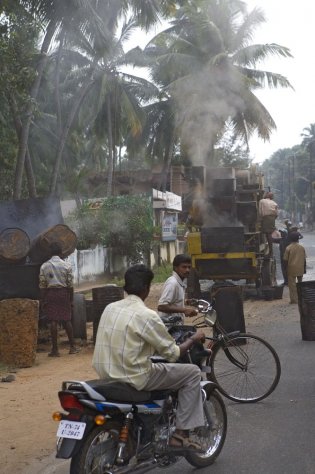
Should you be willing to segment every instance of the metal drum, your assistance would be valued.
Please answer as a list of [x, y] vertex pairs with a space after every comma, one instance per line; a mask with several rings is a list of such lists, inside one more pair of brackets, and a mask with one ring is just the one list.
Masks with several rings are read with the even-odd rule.
[[120, 300], [124, 298], [124, 292], [123, 288], [113, 284], [109, 284], [111, 285], [106, 285], [102, 287], [92, 288], [93, 304], [93, 310], [94, 315], [93, 324], [93, 339], [94, 343], [95, 343], [98, 326], [101, 316], [103, 312], [107, 305], [113, 302]]

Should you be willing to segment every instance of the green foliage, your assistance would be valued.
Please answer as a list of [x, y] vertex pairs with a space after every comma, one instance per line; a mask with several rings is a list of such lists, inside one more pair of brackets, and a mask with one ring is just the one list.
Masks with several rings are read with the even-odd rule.
[[153, 269], [154, 274], [154, 278], [153, 283], [162, 283], [166, 281], [166, 279], [172, 275], [173, 268], [171, 263], [167, 263], [163, 262], [160, 266], [155, 266]]
[[102, 243], [106, 246], [115, 247], [121, 255], [126, 255], [131, 264], [143, 260], [143, 255], [147, 255], [150, 250], [151, 239], [152, 235], [152, 204], [149, 199], [137, 196], [121, 196], [106, 199], [101, 210], [103, 215], [104, 231], [102, 238]]
[[101, 236], [103, 232], [102, 220], [100, 218], [100, 209], [92, 209], [88, 202], [84, 202], [81, 207], [72, 213], [69, 217], [65, 219], [67, 225], [75, 231], [78, 237], [78, 242], [77, 249], [83, 249], [92, 248], [101, 243]]
[[107, 198], [99, 205], [98, 209], [93, 210], [89, 204], [85, 204], [70, 217], [68, 223], [77, 233], [79, 241], [79, 248], [87, 248], [97, 244], [101, 244], [107, 247], [115, 248], [117, 253], [127, 257], [129, 263], [136, 263], [143, 260], [148, 254], [150, 250], [153, 230], [152, 209], [152, 205], [151, 200], [147, 197], [129, 196], [122, 196]]

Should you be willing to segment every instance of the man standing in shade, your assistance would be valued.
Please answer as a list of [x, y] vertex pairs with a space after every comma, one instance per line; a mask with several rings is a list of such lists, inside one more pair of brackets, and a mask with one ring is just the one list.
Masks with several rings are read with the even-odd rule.
[[261, 231], [266, 234], [269, 250], [269, 257], [273, 257], [273, 252], [272, 233], [275, 229], [275, 221], [278, 215], [278, 207], [277, 203], [273, 199], [273, 192], [267, 192], [264, 197], [264, 198], [259, 201], [259, 215], [261, 223]]
[[39, 277], [39, 284], [41, 295], [41, 312], [47, 319], [50, 324], [52, 343], [52, 349], [47, 356], [54, 357], [59, 357], [58, 344], [58, 323], [62, 322], [66, 331], [69, 341], [70, 347], [69, 354], [74, 354], [80, 351], [75, 346], [74, 341], [73, 330], [71, 321], [73, 297], [73, 278], [71, 265], [63, 260], [62, 255], [62, 247], [57, 243], [53, 243], [50, 248], [51, 254], [51, 258], [46, 262], [41, 265]]
[[161, 296], [158, 303], [158, 308], [159, 314], [162, 319], [167, 319], [167, 316], [172, 315], [177, 315], [181, 316], [181, 324], [183, 324], [185, 316], [190, 317], [197, 315], [198, 311], [194, 308], [185, 306], [185, 293], [187, 286], [187, 278], [191, 270], [191, 256], [183, 254], [177, 254], [173, 261], [173, 274], [166, 281], [163, 287]]
[[304, 247], [298, 243], [299, 239], [299, 232], [290, 232], [290, 238], [292, 243], [286, 247], [283, 259], [285, 263], [287, 268], [288, 282], [290, 298], [290, 304], [298, 304], [298, 299], [296, 281], [301, 282], [303, 277], [303, 274], [306, 273], [306, 255]]

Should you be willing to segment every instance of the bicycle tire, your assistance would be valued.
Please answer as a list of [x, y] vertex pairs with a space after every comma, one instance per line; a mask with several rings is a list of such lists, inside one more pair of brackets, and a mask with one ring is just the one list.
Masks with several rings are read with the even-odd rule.
[[279, 358], [273, 347], [263, 339], [257, 336], [246, 333], [240, 333], [239, 335], [229, 338], [225, 337], [221, 340], [216, 342], [213, 348], [212, 353], [207, 360], [207, 365], [211, 366], [211, 373], [207, 374], [207, 378], [213, 381], [218, 385], [218, 389], [223, 395], [231, 400], [242, 403], [255, 403], [269, 396], [275, 389], [278, 384], [281, 374], [281, 366]]

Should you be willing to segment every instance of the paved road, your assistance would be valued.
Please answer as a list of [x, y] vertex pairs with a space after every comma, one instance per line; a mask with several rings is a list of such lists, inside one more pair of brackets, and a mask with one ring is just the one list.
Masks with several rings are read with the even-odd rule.
[[[200, 473], [225, 474], [231, 473], [236, 474], [315, 474], [315, 451], [314, 447], [315, 431], [315, 387], [314, 360], [315, 342], [306, 342], [301, 340], [300, 329], [298, 320], [286, 322], [282, 320], [255, 328], [255, 332], [262, 335], [272, 343], [278, 352], [282, 362], [282, 375], [278, 388], [268, 399], [257, 404], [249, 405], [242, 405], [226, 401], [229, 426], [226, 442], [220, 456], [211, 468], [198, 470]], [[70, 471], [67, 462], [54, 460], [53, 456], [40, 464], [32, 467], [26, 474], [66, 474]], [[172, 474], [191, 474], [194, 470], [188, 463], [182, 461], [171, 468]], [[163, 470], [154, 470], [157, 474]]]
[[[281, 360], [282, 374], [279, 385], [274, 393], [264, 401], [251, 405], [241, 405], [226, 400], [229, 427], [226, 442], [222, 452], [214, 465], [209, 468], [198, 470], [200, 474], [206, 473], [217, 474], [315, 474], [315, 450], [314, 446], [315, 434], [315, 377], [314, 364], [315, 342], [302, 341], [297, 307], [290, 308], [290, 318], [286, 304], [281, 307], [282, 317], [273, 321], [265, 317], [255, 328], [255, 333], [264, 337], [275, 347]], [[53, 455], [41, 463], [32, 466], [25, 474], [67, 474], [69, 470], [69, 462], [55, 460]], [[308, 272], [305, 279], [315, 279], [315, 235], [306, 235], [302, 241], [308, 256]], [[182, 460], [168, 471], [175, 474], [188, 474], [196, 472], [186, 461]], [[158, 474], [166, 471], [157, 469], [153, 472]]]

